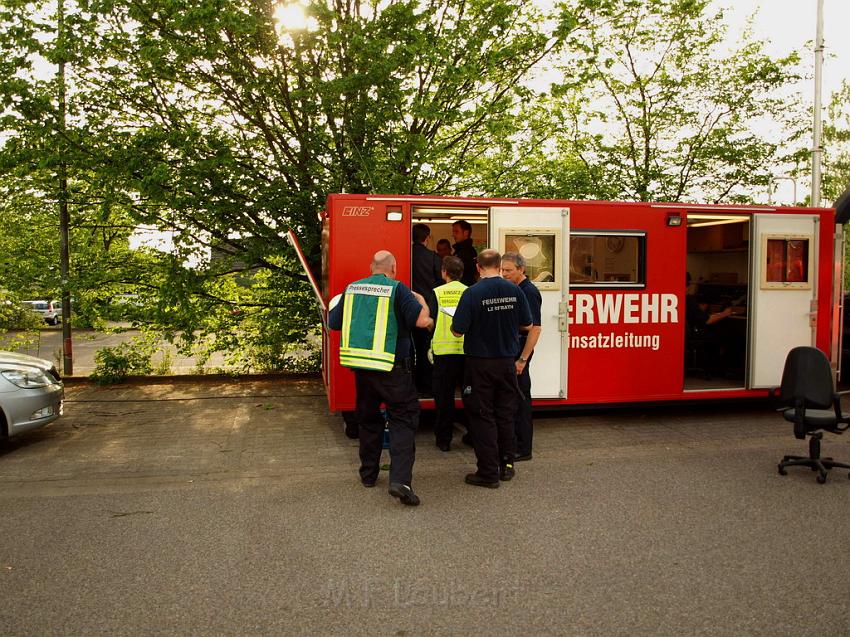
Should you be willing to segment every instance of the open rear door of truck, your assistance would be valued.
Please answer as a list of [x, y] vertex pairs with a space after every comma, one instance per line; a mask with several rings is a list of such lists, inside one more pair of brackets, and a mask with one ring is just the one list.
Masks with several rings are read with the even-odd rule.
[[298, 239], [293, 230], [289, 229], [286, 234], [288, 240], [294, 249], [297, 256], [301, 264], [313, 291], [316, 299], [319, 313], [322, 323], [326, 323], [327, 307], [322, 296], [318, 283], [309, 266], [308, 262]]
[[780, 384], [785, 359], [789, 351], [795, 346], [811, 346], [815, 344], [817, 283], [818, 216], [813, 214], [764, 214], [754, 214], [754, 226], [752, 230], [752, 254], [750, 311], [753, 315], [750, 324], [750, 388], [776, 387]]

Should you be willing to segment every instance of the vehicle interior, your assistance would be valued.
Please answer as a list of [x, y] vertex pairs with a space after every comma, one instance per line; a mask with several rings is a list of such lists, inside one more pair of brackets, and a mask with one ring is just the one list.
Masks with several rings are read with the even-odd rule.
[[[452, 232], [452, 225], [457, 221], [466, 220], [472, 228], [471, 237], [477, 253], [488, 247], [489, 236], [488, 229], [489, 208], [483, 207], [449, 206], [437, 206], [425, 205], [413, 207], [411, 218], [412, 225], [424, 224], [429, 227], [431, 233], [425, 246], [443, 256], [452, 255], [452, 247], [455, 242]], [[430, 363], [417, 361], [414, 377], [420, 397], [428, 397], [432, 396]], [[428, 345], [414, 334], [414, 342], [417, 360], [424, 360]]]
[[412, 214], [412, 224], [423, 223], [429, 226], [431, 233], [427, 246], [436, 251], [438, 242], [443, 239], [455, 244], [452, 234], [452, 224], [459, 220], [465, 220], [471, 224], [473, 245], [478, 252], [488, 247], [489, 228], [488, 224], [489, 210], [485, 207], [451, 206], [414, 206]]
[[727, 389], [744, 388], [746, 381], [749, 291], [750, 233], [750, 217], [742, 215], [690, 213], [687, 218], [687, 248], [686, 267], [689, 279], [686, 283], [685, 375], [684, 390]]

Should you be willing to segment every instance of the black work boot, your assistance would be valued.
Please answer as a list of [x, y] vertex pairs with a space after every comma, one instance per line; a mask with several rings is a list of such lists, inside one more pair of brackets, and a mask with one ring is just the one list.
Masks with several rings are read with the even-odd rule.
[[388, 490], [389, 494], [398, 499], [404, 504], [410, 506], [417, 506], [421, 503], [419, 497], [415, 494], [410, 486], [400, 483], [391, 483]]
[[465, 482], [470, 485], [488, 488], [497, 488], [501, 485], [498, 480], [494, 481], [489, 481], [484, 479], [476, 473], [470, 473], [465, 476]]

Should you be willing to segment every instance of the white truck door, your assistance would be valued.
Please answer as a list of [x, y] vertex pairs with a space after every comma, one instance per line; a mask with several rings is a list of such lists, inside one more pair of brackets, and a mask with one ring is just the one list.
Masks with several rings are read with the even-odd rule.
[[750, 322], [750, 358], [749, 387], [754, 388], [774, 387], [780, 384], [786, 356], [793, 347], [814, 344], [817, 273], [818, 219], [816, 215], [799, 214], [789, 215], [755, 213], [751, 240], [752, 248], [751, 278], [749, 288], [752, 296], [749, 311], [752, 315]]
[[526, 258], [526, 275], [537, 285], [542, 297], [541, 317], [542, 333], [535, 349], [530, 369], [533, 398], [567, 398], [567, 322], [566, 311], [569, 288], [568, 274], [569, 230], [569, 209], [562, 207], [492, 207], [490, 211], [489, 230], [489, 245], [501, 252], [516, 251]]

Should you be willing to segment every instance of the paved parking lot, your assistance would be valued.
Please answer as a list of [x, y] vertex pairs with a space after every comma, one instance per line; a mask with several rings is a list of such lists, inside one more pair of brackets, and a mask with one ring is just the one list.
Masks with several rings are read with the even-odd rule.
[[[403, 507], [387, 495], [385, 473], [374, 490], [362, 489], [356, 475], [356, 443], [343, 437], [340, 419], [328, 414], [320, 383], [313, 379], [180, 382], [101, 388], [83, 385], [68, 387], [65, 416], [53, 425], [0, 446], [0, 633], [7, 635], [82, 634], [316, 634], [801, 635], [847, 635], [850, 631], [850, 479], [835, 471], [825, 486], [817, 484], [812, 473], [801, 469], [779, 477], [774, 466], [783, 453], [803, 451], [788, 427], [766, 406], [646, 408], [549, 415], [537, 421], [534, 461], [518, 465], [517, 479], [492, 492], [464, 485], [462, 476], [474, 466], [472, 450], [460, 447], [445, 455], [434, 448], [429, 428], [420, 430], [414, 486], [424, 502], [418, 509]], [[850, 436], [828, 438], [824, 451], [850, 459]]]
[[[124, 331], [98, 331], [86, 328], [75, 328], [72, 335], [73, 351], [73, 371], [75, 376], [88, 377], [95, 369], [95, 356], [100, 349], [111, 348], [139, 339], [144, 335], [141, 331], [129, 328], [129, 323], [110, 323], [110, 328], [120, 328]], [[58, 369], [63, 370], [62, 328], [61, 324], [56, 326], [46, 326], [34, 332], [13, 331], [0, 335], [0, 349], [10, 350], [50, 360], [55, 363]], [[199, 368], [208, 371], [229, 367], [222, 352], [213, 353], [207, 361], [202, 356], [185, 355], [173, 344], [161, 339], [157, 344], [156, 350], [152, 357], [153, 368], [163, 367], [163, 357], [168, 359], [167, 366], [170, 374], [197, 374]]]

